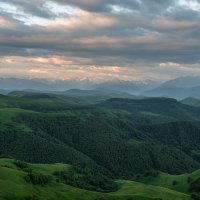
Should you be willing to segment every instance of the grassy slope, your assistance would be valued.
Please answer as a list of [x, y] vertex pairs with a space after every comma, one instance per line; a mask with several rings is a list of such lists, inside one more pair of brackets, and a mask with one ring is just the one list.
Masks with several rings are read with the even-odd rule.
[[35, 112], [23, 109], [17, 108], [1, 108], [0, 111], [0, 122], [3, 123], [10, 122], [12, 118], [16, 116], [21, 113], [37, 113]]
[[120, 190], [114, 193], [116, 195], [125, 195], [123, 194], [137, 196], [149, 197], [157, 199], [160, 198], [164, 200], [186, 200], [190, 199], [188, 194], [186, 194], [169, 189], [164, 187], [149, 185], [137, 182], [129, 181], [118, 181], [121, 183], [121, 187]]
[[[2, 128], [3, 129], [5, 124], [12, 123], [12, 118], [16, 117], [18, 114], [25, 113], [36, 113], [36, 112], [23, 109], [17, 108], [0, 108], [0, 128]], [[22, 123], [20, 124], [15, 124], [16, 128], [18, 128], [22, 130], [27, 132], [27, 133], [31, 132], [31, 129], [24, 124]]]
[[[62, 183], [56, 183], [56, 177], [54, 177], [53, 182], [46, 186], [35, 186], [29, 183], [25, 182], [24, 177], [27, 173], [19, 169], [13, 164], [13, 160], [7, 159], [0, 159], [0, 200], [23, 200], [24, 198], [34, 194], [43, 200], [56, 200], [54, 199], [64, 200], [68, 199], [73, 200], [129, 200], [133, 199], [136, 200], [153, 200], [161, 198], [164, 200], [189, 200], [189, 195], [178, 192], [177, 191], [168, 189], [163, 187], [148, 185], [141, 183], [130, 181], [118, 181], [120, 185], [120, 189], [118, 191], [111, 193], [101, 193], [83, 190], [66, 185]], [[33, 169], [36, 172], [44, 174], [54, 176], [51, 174], [55, 171], [63, 170], [67, 170], [70, 166], [65, 164], [54, 164], [50, 165], [36, 164], [29, 164], [29, 168]]]
[[[193, 181], [200, 177], [200, 170], [198, 170], [191, 173], [187, 173], [180, 175], [170, 175], [166, 173], [159, 173], [158, 177], [152, 178], [152, 177], [148, 179], [149, 178], [144, 178], [146, 179], [142, 180], [144, 183], [156, 186], [160, 186], [164, 187], [178, 191], [185, 193], [188, 193], [189, 186], [188, 179], [189, 178]], [[176, 184], [174, 186], [173, 183], [175, 180], [176, 182]]]
[[[1, 159], [0, 162], [0, 200], [23, 200], [25, 196], [30, 196], [30, 194], [34, 194], [45, 200], [52, 200], [57, 199], [62, 200], [66, 199], [75, 200], [91, 200], [95, 199], [118, 200], [126, 200], [130, 199], [139, 200], [148, 200], [152, 199], [161, 198], [164, 200], [169, 200], [173, 199], [178, 200], [190, 200], [189, 195], [187, 195], [188, 189], [188, 185], [187, 181], [188, 177], [195, 179], [195, 177], [200, 177], [200, 171], [197, 171], [191, 174], [186, 174], [178, 176], [172, 176], [164, 173], [160, 173], [159, 177], [149, 180], [145, 180], [145, 184], [129, 181], [119, 181], [121, 187], [119, 191], [109, 194], [105, 194], [83, 190], [79, 189], [59, 183], [54, 180], [50, 185], [44, 187], [38, 186], [34, 186], [29, 183], [26, 183], [23, 179], [26, 173], [18, 169], [13, 165], [11, 160]], [[54, 165], [30, 165], [30, 169], [31, 168], [38, 172], [51, 175], [53, 171], [55, 171], [70, 166], [61, 164], [56, 164]], [[22, 112], [30, 112], [22, 109], [8, 108], [2, 108], [0, 111], [0, 120], [3, 124], [9, 122], [11, 118]], [[175, 180], [179, 183], [173, 187], [172, 183]]]

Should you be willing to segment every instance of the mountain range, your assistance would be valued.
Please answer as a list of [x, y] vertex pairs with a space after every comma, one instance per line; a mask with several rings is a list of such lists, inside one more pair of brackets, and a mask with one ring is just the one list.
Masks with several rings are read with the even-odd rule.
[[144, 92], [143, 95], [154, 97], [169, 97], [179, 99], [183, 99], [189, 97], [194, 97], [199, 98], [200, 96], [200, 77], [197, 77], [188, 76], [184, 77], [180, 77], [166, 82], [162, 84], [158, 87], [154, 88], [153, 90], [149, 90]]
[[81, 81], [79, 80], [58, 80], [36, 79], [28, 79], [8, 78], [0, 78], [0, 89], [4, 91], [26, 90], [47, 91], [64, 91], [72, 89], [89, 90], [106, 90], [122, 92], [134, 94], [138, 94], [146, 90], [149, 90], [154, 88], [160, 84], [156, 81], [130, 81], [116, 80], [118, 79], [107, 81], [108, 82], [97, 83], [86, 80]]
[[126, 96], [127, 98], [135, 96], [135, 98], [143, 96], [150, 97], [165, 97], [174, 98], [180, 100], [189, 97], [193, 97], [200, 98], [200, 77], [185, 76], [187, 77], [179, 77], [175, 79], [170, 80], [163, 83], [159, 81], [149, 81], [151, 80], [143, 81], [129, 81], [117, 80], [117, 79], [105, 82], [99, 83], [95, 83], [88, 80], [81, 81], [77, 80], [58, 80], [34, 79], [29, 79], [7, 78], [0, 78], [0, 94], [8, 94], [9, 92], [16, 91], [44, 92], [67, 95], [72, 96], [80, 96], [84, 97], [88, 96], [97, 95], [102, 96], [102, 100], [114, 97]]

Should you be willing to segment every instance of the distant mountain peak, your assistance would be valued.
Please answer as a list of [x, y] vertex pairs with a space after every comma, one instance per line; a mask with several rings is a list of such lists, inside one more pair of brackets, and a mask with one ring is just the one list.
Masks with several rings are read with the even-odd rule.
[[181, 88], [190, 88], [200, 86], [200, 76], [182, 76], [177, 78], [167, 81], [161, 85], [162, 89], [163, 87], [167, 88], [168, 86], [168, 88], [172, 87]]

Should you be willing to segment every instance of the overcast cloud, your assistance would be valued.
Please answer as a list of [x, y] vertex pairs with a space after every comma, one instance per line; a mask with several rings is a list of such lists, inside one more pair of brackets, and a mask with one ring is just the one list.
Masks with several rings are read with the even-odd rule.
[[104, 80], [116, 78], [128, 80], [153, 79], [167, 79], [179, 76], [192, 75], [200, 75], [200, 0], [97, 0], [93, 1], [89, 0], [56, 0], [52, 1], [40, 0], [34, 0], [30, 1], [26, 0], [0, 0], [0, 76], [37, 77], [63, 79], [81, 79], [88, 78], [94, 80]]

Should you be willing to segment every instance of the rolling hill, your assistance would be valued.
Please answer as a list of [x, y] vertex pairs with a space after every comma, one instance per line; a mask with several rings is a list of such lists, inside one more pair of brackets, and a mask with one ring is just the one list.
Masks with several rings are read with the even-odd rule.
[[[32, 186], [21, 178], [28, 173], [28, 180], [49, 182], [48, 177], [40, 175], [40, 171], [33, 175], [29, 169], [19, 169], [15, 167], [12, 160], [0, 160], [12, 168], [1, 166], [0, 177], [5, 175], [1, 170], [10, 170], [17, 175], [16, 179], [21, 181], [18, 187], [20, 197], [15, 198], [36, 198], [27, 194], [35, 195], [39, 198], [50, 198], [46, 196], [49, 190], [53, 199], [56, 194], [61, 198], [79, 199], [77, 195], [80, 191], [83, 199], [120, 199], [124, 200], [133, 199], [156, 199], [190, 199], [190, 192], [172, 186], [168, 183], [155, 185], [163, 181], [161, 175], [164, 174], [168, 177], [175, 177], [175, 182], [180, 182], [178, 175], [192, 172], [200, 168], [200, 108], [189, 106], [170, 98], [152, 98], [138, 99], [114, 98], [94, 103], [90, 103], [82, 98], [55, 94], [28, 92], [22, 91], [0, 96], [0, 157], [16, 159], [31, 163], [38, 163], [34, 165], [30, 164], [27, 166], [43, 166], [45, 175], [46, 167], [54, 163], [63, 163], [71, 166], [70, 174], [64, 171], [56, 171], [52, 174], [46, 173], [53, 178], [52, 186]], [[154, 180], [155, 184], [145, 177], [144, 174], [151, 174], [152, 170], [159, 171], [160, 180]], [[4, 199], [11, 199], [11, 190], [7, 193], [2, 193], [0, 188], [0, 197]], [[27, 188], [24, 193], [22, 188]]]
[[[170, 144], [171, 139], [176, 140], [177, 136], [172, 134], [171, 125], [173, 121], [187, 120], [191, 121], [198, 120], [200, 116], [198, 109], [182, 104], [173, 99], [153, 98], [140, 100], [122, 99], [112, 99], [93, 105], [81, 104], [72, 102], [71, 98], [56, 95], [38, 94], [28, 94], [20, 96], [2, 96], [1, 99], [2, 108], [0, 114], [2, 113], [2, 118], [7, 115], [9, 120], [1, 124], [0, 136], [2, 142], [0, 148], [1, 155], [10, 156], [30, 162], [45, 163], [63, 162], [71, 164], [78, 163], [84, 163], [92, 167], [97, 166], [106, 173], [110, 173], [117, 178], [122, 176], [129, 177], [137, 173], [142, 173], [147, 170], [156, 169], [167, 172], [174, 173], [182, 173], [196, 169], [200, 166], [198, 158], [190, 153], [199, 150], [199, 146], [194, 146], [189, 153], [186, 145], [183, 150], [175, 143]], [[165, 130], [170, 129], [166, 134], [167, 136], [166, 141], [159, 140], [159, 135], [152, 134], [150, 129], [153, 124], [161, 124], [155, 129], [162, 128]], [[198, 135], [194, 135], [199, 129], [198, 123], [193, 122], [184, 124], [193, 136], [194, 140], [198, 140]], [[178, 129], [182, 124], [177, 123], [173, 126]], [[187, 136], [181, 141], [187, 143]], [[173, 167], [170, 162], [174, 163]], [[5, 112], [10, 113], [5, 115]]]
[[190, 97], [187, 98], [180, 101], [180, 102], [187, 105], [198, 107], [200, 107], [200, 100], [196, 98]]
[[[173, 199], [178, 200], [190, 200], [190, 194], [187, 190], [189, 184], [187, 181], [187, 177], [193, 177], [197, 178], [200, 176], [199, 171], [189, 174], [177, 176], [170, 176], [170, 175], [161, 173], [155, 178], [151, 177], [151, 181], [148, 181], [148, 184], [146, 183], [132, 181], [120, 180], [115, 181], [119, 185], [119, 189], [114, 192], [105, 193], [101, 192], [96, 192], [77, 188], [64, 183], [60, 180], [54, 175], [56, 171], [61, 171], [65, 170], [66, 172], [70, 170], [70, 166], [65, 164], [53, 164], [49, 165], [39, 164], [27, 164], [26, 168], [21, 168], [15, 164], [16, 161], [9, 159], [0, 159], [0, 200], [8, 200], [12, 199], [21, 200], [31, 200], [35, 199], [42, 200], [52, 200], [56, 199], [63, 200], [67, 199], [76, 200], [145, 200], [156, 200], [160, 199], [165, 200], [169, 200]], [[44, 177], [51, 177], [50, 181], [44, 185], [42, 185], [38, 182], [33, 183], [26, 180], [25, 178], [31, 172]], [[172, 186], [172, 182], [176, 179], [178, 182], [177, 186]], [[164, 180], [168, 180], [165, 182]]]

